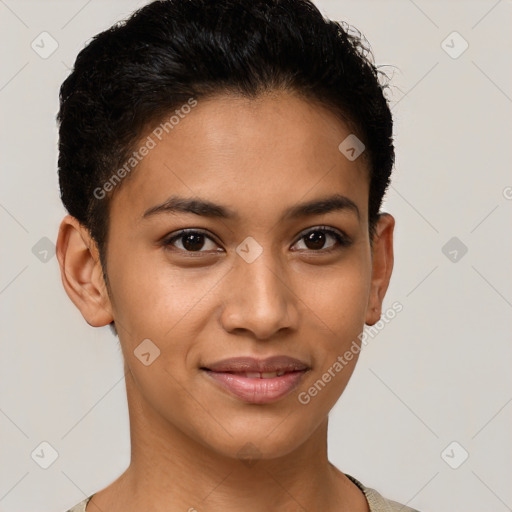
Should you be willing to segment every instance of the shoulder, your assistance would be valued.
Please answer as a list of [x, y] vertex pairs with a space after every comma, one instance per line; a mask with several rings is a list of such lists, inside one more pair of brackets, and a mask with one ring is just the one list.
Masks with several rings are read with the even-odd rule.
[[364, 494], [369, 504], [370, 512], [420, 512], [415, 509], [406, 506], [399, 503], [385, 498], [375, 490], [367, 487], [350, 475], [345, 473], [345, 474], [353, 483], [359, 487]]
[[92, 495], [77, 504], [67, 511], [68, 512], [85, 512], [87, 503], [89, 502], [92, 497]]
[[[370, 512], [420, 512], [416, 510], [391, 500], [385, 498], [375, 490], [365, 486], [360, 482], [349, 474], [345, 473], [345, 474], [353, 483], [359, 487], [364, 494], [368, 502], [370, 508]], [[86, 512], [86, 506], [92, 497], [92, 495], [71, 508], [66, 512]]]

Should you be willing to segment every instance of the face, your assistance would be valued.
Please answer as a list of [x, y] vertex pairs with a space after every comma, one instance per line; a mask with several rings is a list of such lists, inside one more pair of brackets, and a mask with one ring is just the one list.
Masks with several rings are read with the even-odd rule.
[[[299, 446], [317, 430], [344, 389], [354, 369], [364, 323], [376, 323], [391, 270], [392, 216], [381, 219], [377, 231], [383, 234], [372, 255], [368, 231], [368, 174], [363, 157], [350, 162], [337, 147], [352, 131], [326, 109], [291, 94], [278, 92], [255, 100], [225, 95], [202, 101], [167, 134], [148, 153], [112, 198], [106, 259], [110, 291], [108, 306], [117, 328], [127, 368], [135, 380], [138, 400], [170, 430], [177, 431], [221, 454], [234, 457], [246, 443], [252, 443], [263, 458], [284, 455]], [[354, 354], [350, 360], [338, 358], [349, 351]]]

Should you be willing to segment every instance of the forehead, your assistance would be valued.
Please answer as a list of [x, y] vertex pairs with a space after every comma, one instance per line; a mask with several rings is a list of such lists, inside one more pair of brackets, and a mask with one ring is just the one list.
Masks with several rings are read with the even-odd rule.
[[[348, 159], [338, 146], [352, 134], [350, 128], [327, 108], [290, 93], [276, 92], [254, 99], [231, 95], [221, 95], [203, 100], [197, 100], [197, 105], [174, 116], [172, 111], [157, 127], [147, 131], [138, 144], [152, 146], [112, 198], [111, 217], [128, 209], [135, 215], [142, 216], [146, 210], [173, 195], [201, 197], [216, 203], [231, 205], [235, 210], [252, 215], [256, 212], [274, 217], [290, 204], [334, 193], [344, 194], [358, 204], [364, 221], [367, 217], [368, 175], [365, 158]], [[172, 123], [163, 124], [173, 116]]]

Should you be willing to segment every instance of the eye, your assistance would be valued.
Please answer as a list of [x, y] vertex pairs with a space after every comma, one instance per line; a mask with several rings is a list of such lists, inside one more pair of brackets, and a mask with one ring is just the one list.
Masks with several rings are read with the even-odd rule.
[[[337, 248], [341, 248], [350, 245], [351, 241], [348, 237], [341, 232], [324, 226], [318, 226], [301, 234], [299, 240], [295, 243], [298, 244], [303, 241], [304, 247], [298, 247], [298, 250], [309, 250], [317, 252], [334, 250]], [[324, 244], [328, 243], [327, 246]]]
[[185, 252], [195, 252], [222, 251], [213, 239], [201, 231], [194, 230], [190, 229], [191, 230], [183, 230], [178, 233], [171, 236], [164, 241], [164, 245], [172, 247]]

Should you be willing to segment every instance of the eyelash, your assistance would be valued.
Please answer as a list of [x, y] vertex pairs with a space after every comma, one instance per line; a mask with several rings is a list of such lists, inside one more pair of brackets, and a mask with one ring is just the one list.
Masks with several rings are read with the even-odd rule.
[[[314, 253], [327, 253], [347, 247], [351, 244], [350, 238], [344, 234], [326, 226], [316, 226], [318, 227], [309, 228], [305, 231], [303, 231], [293, 245], [303, 239], [309, 234], [313, 232], [321, 232], [326, 233], [334, 237], [337, 243], [333, 246], [326, 249], [320, 249], [316, 250], [312, 249], [300, 249], [300, 251], [306, 251]], [[171, 247], [174, 242], [187, 235], [192, 234], [198, 234], [203, 235], [214, 243], [218, 243], [204, 231], [200, 229], [189, 228], [180, 231], [172, 236], [165, 239], [163, 243], [166, 247]], [[189, 251], [173, 247], [177, 251], [189, 254], [196, 254], [207, 253], [210, 251]]]

